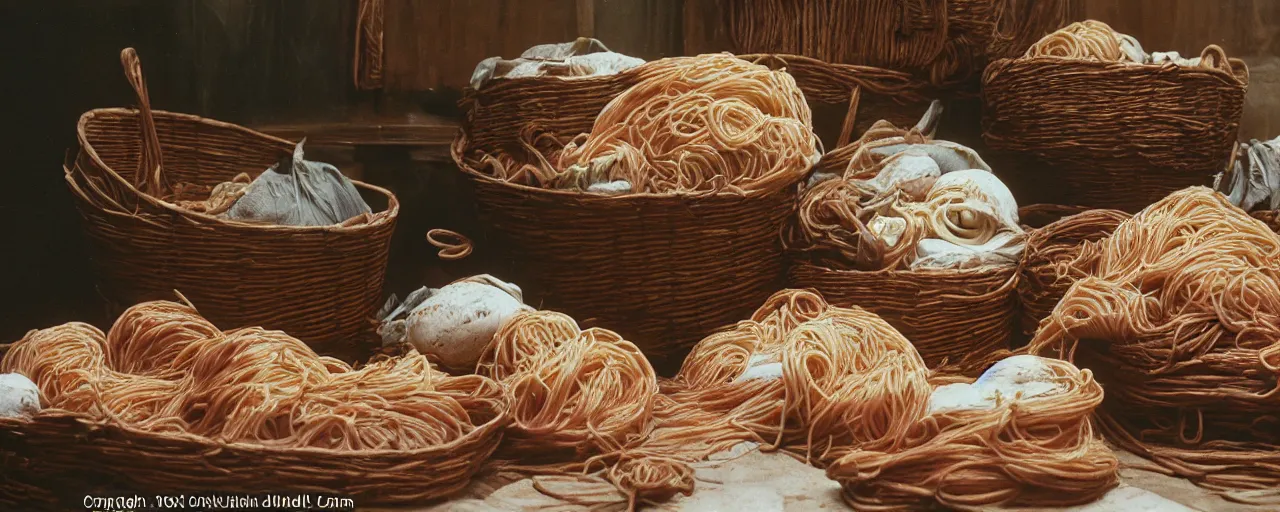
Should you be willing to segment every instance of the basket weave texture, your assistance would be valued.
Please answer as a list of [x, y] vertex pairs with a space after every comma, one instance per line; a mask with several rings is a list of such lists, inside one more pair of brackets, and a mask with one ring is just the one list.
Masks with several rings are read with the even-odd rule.
[[[971, 269], [928, 269], [863, 271], [832, 268], [820, 263], [821, 258], [794, 246], [788, 253], [788, 279], [790, 288], [815, 289], [833, 304], [844, 307], [859, 306], [882, 317], [911, 341], [931, 368], [946, 366], [949, 370], [971, 372], [983, 370], [993, 353], [1009, 348], [1013, 337], [1016, 306], [1016, 266], [987, 266]], [[843, 174], [858, 151], [867, 141], [859, 140], [828, 153], [819, 166], [821, 171]], [[922, 120], [916, 129], [900, 131], [905, 137], [921, 137], [921, 125], [928, 133], [932, 123]]]
[[1219, 47], [1212, 46], [1204, 50], [1202, 58], [1219, 64], [1214, 68], [1119, 63], [1055, 57], [1003, 59], [989, 65], [983, 78], [984, 139], [992, 149], [1033, 157], [1044, 165], [1022, 171], [1037, 173], [1032, 181], [1042, 188], [1047, 201], [1136, 212], [1176, 190], [1211, 183], [1213, 175], [1224, 170], [1235, 147], [1249, 75], [1246, 66], [1239, 60], [1226, 58]]
[[875, 271], [837, 270], [797, 261], [789, 271], [791, 287], [816, 289], [832, 304], [844, 307], [859, 306], [882, 317], [912, 342], [930, 367], [939, 367], [945, 362], [966, 371], [978, 369], [992, 353], [1009, 347], [1013, 333], [1016, 267], [988, 267], [966, 270], [934, 269]]
[[1063, 217], [1029, 232], [1020, 266], [1017, 292], [1021, 308], [1021, 330], [1024, 335], [1033, 335], [1043, 319], [1048, 317], [1078, 276], [1059, 275], [1069, 270], [1065, 265], [1078, 256], [1081, 244], [1106, 238], [1130, 215], [1118, 210], [1095, 209], [1074, 213], [1077, 208], [1061, 207]]
[[99, 109], [84, 113], [77, 127], [80, 149], [74, 164], [63, 170], [90, 241], [99, 290], [115, 313], [140, 302], [171, 297], [175, 289], [201, 306], [201, 313], [223, 329], [253, 325], [289, 332], [325, 355], [358, 356], [380, 303], [390, 241], [400, 207], [394, 195], [386, 189], [358, 182], [354, 184], [376, 212], [366, 224], [317, 227], [272, 226], [233, 221], [187, 210], [141, 190], [138, 169], [160, 165], [166, 182], [213, 186], [246, 172], [256, 176], [293, 150], [293, 143], [230, 124], [184, 114], [151, 110], [135, 57], [136, 87], [141, 99], [141, 110]]
[[78, 505], [88, 488], [105, 486], [116, 496], [128, 491], [152, 493], [226, 493], [238, 495], [262, 493], [312, 493], [348, 497], [360, 504], [408, 504], [432, 502], [455, 494], [464, 488], [499, 444], [508, 416], [502, 411], [471, 411], [479, 427], [468, 435], [449, 444], [415, 451], [385, 450], [356, 453], [316, 448], [278, 448], [246, 443], [226, 444], [200, 436], [151, 433], [61, 410], [46, 410], [29, 420], [0, 417], [0, 442], [14, 459], [26, 459], [20, 470], [30, 477], [29, 481], [0, 484], [0, 496], [37, 484], [46, 496], [75, 496], [70, 505]]
[[950, 87], [966, 81], [980, 72], [990, 59], [1011, 56], [1024, 50], [1044, 34], [1066, 21], [1068, 2], [1063, 0], [825, 0], [781, 3], [777, 0], [713, 0], [723, 14], [732, 50], [742, 53], [773, 52], [803, 55], [835, 63], [864, 65], [907, 72], [937, 86]]
[[[815, 131], [830, 148], [845, 148], [854, 136], [865, 131], [877, 120], [884, 119], [899, 125], [911, 125], [928, 109], [932, 97], [938, 94], [936, 88], [905, 73], [867, 66], [834, 63], [803, 56], [783, 54], [747, 54], [738, 57], [777, 70], [784, 70], [793, 77], [810, 104], [814, 113]], [[824, 168], [826, 161], [818, 167]], [[831, 159], [824, 155], [824, 161]], [[832, 108], [841, 105], [845, 108]]]
[[763, 301], [782, 284], [783, 257], [779, 234], [795, 203], [795, 184], [772, 191], [605, 195], [537, 188], [505, 182], [477, 170], [468, 156], [477, 150], [506, 152], [517, 158], [532, 158], [518, 143], [521, 131], [533, 126], [566, 139], [589, 131], [604, 105], [639, 81], [631, 71], [615, 75], [573, 78], [547, 76], [494, 80], [478, 90], [468, 89], [460, 103], [466, 115], [452, 151], [456, 164], [473, 180], [479, 213], [505, 252], [500, 257], [510, 263], [531, 304], [569, 314], [586, 326], [608, 327], [639, 346], [661, 372], [675, 369], [693, 344], [717, 329], [751, 314], [753, 305]]

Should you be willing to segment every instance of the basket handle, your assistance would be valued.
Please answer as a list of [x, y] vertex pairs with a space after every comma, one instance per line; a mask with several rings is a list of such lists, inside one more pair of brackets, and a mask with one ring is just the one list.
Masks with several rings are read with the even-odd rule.
[[134, 185], [142, 192], [153, 197], [161, 197], [166, 191], [163, 178], [163, 157], [151, 109], [149, 96], [139, 57], [134, 49], [130, 47], [121, 51], [121, 61], [126, 77], [137, 94], [139, 101], [139, 122], [141, 133], [141, 152], [137, 171], [134, 177]]
[[837, 143], [837, 147], [843, 147], [850, 143], [855, 128], [861, 93], [861, 86], [854, 85], [851, 92], [849, 107], [848, 108]]
[[1209, 45], [1202, 51], [1201, 58], [1201, 64], [1210, 63], [1209, 67], [1222, 70], [1234, 76], [1235, 74], [1230, 62], [1226, 55], [1224, 50], [1218, 45]]
[[463, 235], [453, 231], [445, 229], [433, 229], [428, 231], [426, 237], [429, 243], [440, 249], [438, 256], [441, 260], [448, 261], [453, 261], [465, 258], [473, 252], [473, 244], [470, 239]]

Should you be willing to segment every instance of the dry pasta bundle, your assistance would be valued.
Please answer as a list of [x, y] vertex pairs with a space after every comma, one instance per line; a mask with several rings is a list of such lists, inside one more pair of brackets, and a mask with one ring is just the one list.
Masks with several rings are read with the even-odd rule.
[[1116, 210], [1097, 209], [1084, 212], [1064, 218], [1032, 231], [1028, 235], [1021, 265], [1018, 292], [1023, 312], [1022, 327], [1026, 335], [1033, 335], [1041, 320], [1048, 316], [1075, 279], [1083, 277], [1068, 264], [1079, 254], [1080, 246], [1085, 242], [1098, 240], [1110, 235], [1121, 222], [1130, 217], [1127, 213]]
[[610, 101], [598, 115], [591, 131], [565, 143], [534, 125], [527, 126], [519, 141], [529, 161], [521, 161], [508, 153], [475, 155], [475, 167], [510, 182], [546, 188], [568, 189], [607, 194], [778, 190], [799, 180], [815, 163], [821, 151], [812, 129], [811, 113], [802, 93], [790, 75], [722, 53], [692, 57], [669, 58], [644, 64], [632, 70], [639, 78], [638, 83]]
[[1206, 52], [1206, 57], [1184, 58], [1177, 52], [1156, 52], [1148, 54], [1137, 39], [1132, 36], [1117, 32], [1105, 23], [1093, 19], [1072, 24], [1048, 35], [1030, 47], [1025, 54], [1026, 58], [1049, 57], [1135, 64], [1162, 64], [1171, 63], [1178, 66], [1220, 68], [1232, 74], [1232, 66], [1221, 49], [1215, 46], [1209, 47], [1216, 49], [1216, 53]]
[[[702, 341], [689, 357], [677, 378], [666, 384], [655, 430], [643, 449], [700, 458], [746, 441], [802, 453], [810, 463], [829, 467], [828, 475], [844, 484], [849, 502], [857, 509], [899, 508], [932, 504], [972, 506], [1005, 502], [1062, 505], [1094, 500], [1117, 483], [1117, 460], [1095, 436], [1088, 418], [1102, 398], [1102, 390], [1087, 371], [1079, 371], [1066, 362], [1019, 355], [999, 362], [974, 383], [930, 374], [919, 354], [903, 336], [878, 317], [861, 309], [831, 307], [814, 291], [785, 290], [776, 294], [748, 320]], [[971, 459], [983, 461], [972, 469]]]
[[38, 385], [45, 406], [117, 422], [150, 433], [193, 434], [228, 443], [249, 443], [288, 448], [321, 448], [350, 451], [375, 450], [418, 450], [454, 442], [475, 430], [479, 412], [506, 410], [500, 385], [480, 376], [451, 377], [433, 368], [423, 355], [413, 354], [369, 364], [357, 370], [339, 360], [319, 356], [302, 342], [281, 332], [250, 328], [221, 332], [188, 305], [159, 301], [134, 305], [119, 318], [108, 335], [87, 324], [73, 323], [32, 332], [9, 349], [0, 365], [2, 371], [24, 374]]
[[785, 290], [773, 295], [749, 320], [702, 340], [693, 350], [676, 378], [665, 386], [666, 407], [659, 411], [659, 426], [644, 447], [702, 458], [745, 441], [754, 441], [775, 449], [786, 448], [804, 452], [811, 462], [825, 462], [850, 445], [893, 444], [912, 419], [923, 413], [930, 390], [925, 363], [906, 339], [877, 316], [859, 308], [831, 308], [815, 291]]
[[869, 270], [931, 268], [970, 268], [988, 265], [1014, 265], [1021, 251], [1022, 229], [1018, 223], [1017, 204], [1011, 193], [975, 151], [955, 143], [933, 140], [916, 129], [901, 130], [881, 121], [852, 146], [856, 148], [841, 176], [818, 174], [801, 196], [797, 220], [784, 237], [789, 248], [817, 265], [838, 270]]
[[827, 467], [827, 476], [841, 483], [846, 501], [856, 510], [924, 510], [940, 505], [949, 509], [975, 509], [990, 505], [1037, 506], [1067, 506], [1093, 502], [1118, 483], [1118, 460], [1094, 434], [1089, 416], [1103, 400], [1103, 391], [1088, 370], [1079, 370], [1065, 361], [1017, 355], [998, 363], [972, 385], [960, 384], [939, 387], [930, 398], [928, 414], [917, 416], [908, 433], [896, 444], [881, 448], [865, 446], [854, 450]]
[[655, 371], [639, 349], [612, 331], [596, 328], [582, 330], [570, 316], [550, 311], [520, 311], [502, 325], [477, 365], [477, 373], [495, 379], [503, 385], [511, 402], [511, 420], [500, 456], [519, 460], [508, 464], [511, 468], [541, 473], [588, 472], [604, 468], [604, 476], [629, 496], [633, 508], [639, 500], [666, 500], [678, 492], [688, 494], [693, 490], [692, 469], [678, 459], [636, 450], [654, 426], [654, 411], [659, 389]]
[[1077, 280], [1042, 326], [1029, 347], [1033, 353], [1059, 356], [1093, 370], [1109, 396], [1099, 412], [1100, 428], [1121, 447], [1151, 459], [1167, 470], [1236, 501], [1269, 504], [1280, 503], [1280, 388], [1280, 237], [1208, 188], [1195, 187], [1174, 193], [1121, 224], [1109, 238], [1085, 243], [1070, 266], [1087, 277]]

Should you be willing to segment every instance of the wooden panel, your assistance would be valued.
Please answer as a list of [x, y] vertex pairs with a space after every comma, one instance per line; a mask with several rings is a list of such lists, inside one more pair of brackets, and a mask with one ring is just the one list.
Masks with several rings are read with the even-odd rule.
[[354, 95], [352, 64], [356, 2], [350, 1], [317, 3], [306, 0], [188, 0], [176, 3], [173, 15], [177, 32], [171, 52], [179, 58], [171, 68], [175, 79], [185, 75], [192, 88], [190, 92], [198, 110], [235, 122], [251, 122], [313, 120], [343, 116]]
[[569, 41], [577, 37], [577, 7], [574, 0], [387, 0], [384, 47], [385, 55], [385, 88], [394, 91], [421, 91], [443, 86], [450, 87], [465, 87], [478, 61], [493, 56], [515, 57], [534, 44]]
[[649, 60], [684, 54], [683, 40], [684, 0], [578, 0], [594, 3], [594, 20], [595, 37], [603, 41], [611, 50]]

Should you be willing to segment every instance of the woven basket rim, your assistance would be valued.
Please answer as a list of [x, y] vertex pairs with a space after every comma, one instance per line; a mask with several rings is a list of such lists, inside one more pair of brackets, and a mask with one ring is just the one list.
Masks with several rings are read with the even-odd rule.
[[[987, 69], [987, 74], [998, 68], [1003, 69], [1028, 64], [1056, 64], [1062, 66], [1070, 66], [1084, 68], [1096, 68], [1098, 73], [1119, 74], [1129, 71], [1155, 72], [1160, 71], [1175, 71], [1179, 73], [1213, 75], [1221, 78], [1226, 77], [1241, 85], [1247, 86], [1250, 78], [1246, 66], [1243, 74], [1232, 73], [1218, 68], [1211, 68], [1196, 66], [1180, 66], [1171, 62], [1156, 64], [1113, 62], [1054, 56], [1047, 56], [1027, 57], [1020, 57], [999, 59], [991, 63]], [[1243, 66], [1245, 62], [1236, 58], [1229, 58], [1230, 63], [1237, 63]]]
[[384, 449], [351, 451], [317, 447], [280, 447], [240, 441], [228, 443], [192, 433], [154, 433], [135, 428], [108, 418], [97, 419], [81, 413], [64, 409], [44, 409], [32, 417], [0, 417], [0, 426], [20, 429], [35, 421], [73, 421], [79, 424], [119, 430], [125, 434], [139, 438], [168, 439], [200, 445], [206, 448], [205, 453], [230, 449], [269, 455], [295, 455], [347, 457], [383, 457], [389, 459], [399, 459], [451, 452], [457, 449], [481, 442], [494, 433], [500, 434], [510, 421], [510, 411], [505, 407], [493, 411], [494, 417], [467, 434], [444, 444], [412, 450]]
[[[81, 148], [97, 167], [106, 171], [110, 177], [142, 200], [176, 215], [209, 224], [267, 231], [298, 232], [357, 232], [378, 227], [394, 221], [398, 216], [400, 205], [396, 196], [390, 190], [354, 179], [350, 180], [355, 187], [379, 193], [387, 198], [387, 208], [380, 212], [373, 213], [371, 222], [350, 226], [335, 225], [321, 226], [293, 226], [253, 223], [220, 218], [200, 212], [191, 211], [143, 193], [104, 162], [93, 146], [87, 139], [86, 129], [89, 122], [101, 115], [141, 116], [140, 110], [120, 107], [91, 109], [81, 115], [77, 124], [77, 139]], [[153, 117], [165, 117], [188, 123], [199, 124], [236, 131], [248, 136], [264, 139], [282, 145], [291, 145], [295, 143], [238, 125], [201, 117], [196, 115], [158, 110], [152, 110]], [[69, 175], [71, 171], [64, 166], [64, 173]]]
[[804, 181], [816, 166], [816, 163], [782, 186], [775, 189], [761, 189], [737, 191], [719, 189], [691, 192], [672, 191], [668, 192], [636, 192], [621, 194], [543, 188], [509, 182], [481, 172], [468, 165], [461, 153], [467, 142], [465, 131], [460, 129], [451, 148], [452, 158], [459, 169], [473, 178], [491, 184], [546, 198], [574, 199], [592, 202], [616, 202], [624, 200], [698, 200], [714, 198], [733, 199], [751, 199], [770, 196], [787, 190]]
[[960, 269], [942, 268], [900, 269], [884, 269], [871, 271], [861, 270], [849, 270], [835, 269], [805, 261], [792, 260], [792, 268], [806, 268], [834, 274], [852, 276], [908, 276], [917, 277], [924, 276], [997, 275], [1003, 272], [1012, 272], [1016, 274], [1020, 266], [1016, 263], [1005, 265], [989, 264], [977, 267]]
[[891, 69], [865, 65], [832, 62], [808, 56], [785, 53], [750, 53], [746, 54], [734, 54], [736, 58], [753, 62], [767, 58], [776, 58], [788, 63], [792, 61], [815, 65], [854, 70], [872, 70], [901, 77], [924, 87], [933, 87], [928, 82], [918, 79], [909, 73]]

